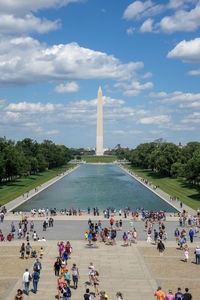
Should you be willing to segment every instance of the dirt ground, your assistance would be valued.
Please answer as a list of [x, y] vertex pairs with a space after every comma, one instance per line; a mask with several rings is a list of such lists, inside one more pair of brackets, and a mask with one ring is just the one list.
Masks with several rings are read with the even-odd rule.
[[189, 288], [194, 300], [200, 300], [200, 276], [199, 278], [200, 270], [200, 265], [196, 265], [195, 262], [194, 248], [190, 248], [189, 253], [189, 259], [187, 263], [184, 262], [184, 252], [174, 247], [166, 247], [163, 257], [160, 257], [156, 247], [150, 248], [140, 248], [140, 249], [145, 261], [147, 264], [158, 284], [162, 286], [164, 292], [167, 293], [169, 289], [172, 289], [175, 294], [179, 286], [184, 294], [185, 288]]

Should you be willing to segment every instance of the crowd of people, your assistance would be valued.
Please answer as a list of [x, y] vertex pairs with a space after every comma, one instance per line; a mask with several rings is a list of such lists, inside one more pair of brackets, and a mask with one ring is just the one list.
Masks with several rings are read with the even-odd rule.
[[162, 290], [162, 287], [160, 286], [158, 286], [158, 288], [154, 295], [155, 296], [157, 297], [157, 300], [193, 300], [192, 295], [189, 291], [189, 288], [185, 288], [185, 292], [183, 291], [182, 293], [182, 289], [179, 287], [175, 293], [170, 289], [166, 295], [165, 294]]
[[[71, 243], [68, 241], [65, 243], [62, 241], [57, 243], [58, 249], [58, 256], [55, 261], [54, 266], [55, 276], [58, 277], [57, 282], [57, 286], [58, 294], [57, 296], [58, 300], [62, 299], [66, 300], [70, 300], [72, 293], [72, 289], [78, 289], [78, 284], [80, 276], [79, 268], [78, 268], [77, 264], [73, 262], [70, 268], [68, 260], [72, 258], [73, 259]], [[109, 298], [105, 291], [99, 290], [100, 280], [100, 275], [98, 271], [95, 267], [93, 262], [90, 262], [88, 269], [88, 281], [84, 283], [86, 286], [90, 286], [90, 288], [86, 288], [85, 292], [83, 295], [83, 300], [90, 300], [94, 297], [99, 297], [100, 300], [109, 300]], [[117, 300], [123, 300], [122, 292], [117, 292], [116, 294]], [[89, 221], [89, 227], [91, 224]]]
[[[167, 244], [168, 236], [166, 229], [166, 212], [162, 211], [148, 211], [143, 208], [139, 208], [133, 211], [129, 208], [117, 210], [114, 208], [108, 208], [103, 211], [103, 216], [108, 222], [105, 227], [105, 220], [103, 227], [102, 220], [94, 221], [89, 218], [88, 223], [88, 228], [85, 232], [85, 239], [91, 247], [98, 242], [113, 246], [117, 244], [117, 238], [122, 241], [122, 246], [131, 246], [137, 243], [139, 233], [136, 229], [137, 221], [142, 220], [144, 225], [144, 231], [146, 235], [146, 242], [156, 246], [160, 255], [162, 257]], [[71, 243], [69, 241], [67, 243], [59, 242], [58, 247], [59, 253], [54, 265], [55, 276], [57, 276], [58, 299], [62, 298], [68, 300], [72, 297], [72, 289], [77, 290], [80, 275], [78, 266], [73, 262], [69, 268], [69, 259], [73, 256]], [[183, 261], [187, 263], [190, 259], [190, 248], [192, 249], [193, 242], [197, 240], [196, 236], [198, 235], [200, 224], [200, 210], [196, 216], [190, 216], [184, 209], [183, 212], [178, 214], [177, 223], [173, 235], [178, 247], [183, 250], [184, 256]], [[31, 240], [36, 241], [46, 241], [44, 237], [41, 239], [38, 237], [33, 219], [29, 221], [27, 216], [22, 213], [22, 217], [17, 225], [11, 222], [10, 229], [11, 241], [14, 237], [23, 240], [20, 250], [21, 259], [32, 257], [36, 259], [36, 262], [43, 257], [44, 251], [42, 247], [38, 252], [30, 246]], [[85, 300], [91, 299], [91, 297], [99, 297], [99, 299], [108, 299], [108, 295], [99, 289], [100, 281], [100, 275], [99, 270], [93, 265], [92, 261], [88, 267], [88, 286], [83, 296]], [[36, 211], [32, 210], [32, 218], [38, 213], [38, 216], [45, 218], [42, 224], [43, 232], [49, 228], [54, 226], [54, 221], [53, 216], [58, 213], [56, 209], [50, 210], [49, 209]], [[185, 288], [185, 292], [178, 291], [174, 293], [170, 290], [167, 294], [157, 299], [162, 300], [175, 300], [180, 299], [184, 300], [191, 299], [189, 295], [188, 288]], [[28, 293], [30, 281], [33, 281], [33, 291], [37, 293], [37, 285], [40, 277], [33, 279], [35, 275], [33, 276], [35, 272], [41, 275], [35, 267], [27, 282], [27, 269], [23, 278], [25, 285], [25, 291]], [[195, 263], [200, 265], [200, 249], [197, 245], [194, 252], [195, 258]], [[88, 215], [99, 216], [99, 211], [97, 207], [91, 210], [88, 206]], [[126, 222], [126, 229], [128, 222], [129, 226], [127, 231], [123, 230], [123, 218], [130, 218]], [[66, 215], [68, 211], [73, 215], [75, 210], [73, 207], [71, 210], [62, 210]], [[154, 293], [157, 297], [163, 293], [161, 288]], [[117, 300], [123, 299], [122, 292], [116, 294]], [[22, 299], [19, 289], [15, 299]], [[0, 229], [0, 239], [5, 237]], [[182, 298], [176, 298], [183, 293]]]

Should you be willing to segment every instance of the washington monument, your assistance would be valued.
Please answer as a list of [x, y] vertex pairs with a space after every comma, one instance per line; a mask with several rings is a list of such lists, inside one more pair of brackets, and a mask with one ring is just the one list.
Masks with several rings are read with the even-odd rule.
[[97, 112], [97, 129], [96, 146], [96, 155], [98, 156], [102, 156], [104, 152], [103, 147], [103, 107], [102, 96], [102, 92], [101, 87], [99, 87], [98, 94]]

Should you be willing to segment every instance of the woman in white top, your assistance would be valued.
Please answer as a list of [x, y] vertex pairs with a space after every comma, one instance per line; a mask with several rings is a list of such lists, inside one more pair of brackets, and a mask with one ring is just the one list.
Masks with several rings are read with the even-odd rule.
[[88, 268], [89, 270], [89, 275], [88, 273], [89, 277], [90, 284], [92, 284], [94, 280], [94, 276], [95, 268], [92, 262], [91, 262]]

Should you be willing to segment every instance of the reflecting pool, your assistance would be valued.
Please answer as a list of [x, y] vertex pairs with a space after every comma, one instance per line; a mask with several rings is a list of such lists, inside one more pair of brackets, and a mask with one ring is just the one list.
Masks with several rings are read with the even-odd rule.
[[123, 208], [130, 207], [131, 209], [135, 209], [139, 207], [143, 207], [148, 210], [154, 209], [159, 210], [165, 210], [168, 212], [173, 212], [177, 210], [171, 206], [140, 183], [129, 175], [116, 165], [112, 164], [86, 164], [80, 166], [80, 167], [31, 199], [14, 210], [17, 211], [30, 211], [31, 208], [52, 208], [56, 207], [57, 209], [66, 208], [68, 209], [72, 207], [79, 208], [83, 210], [89, 208], [97, 207], [102, 210], [108, 207], [114, 207], [118, 209]]

